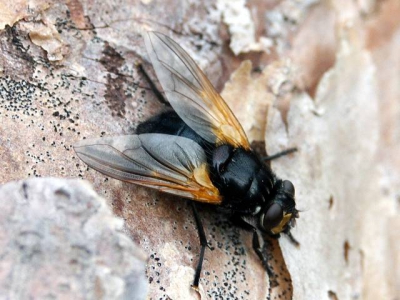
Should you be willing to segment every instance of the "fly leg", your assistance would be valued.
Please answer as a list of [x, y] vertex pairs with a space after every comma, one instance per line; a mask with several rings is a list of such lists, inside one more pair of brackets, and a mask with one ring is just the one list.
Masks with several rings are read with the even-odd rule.
[[264, 157], [263, 158], [264, 161], [270, 161], [275, 159], [289, 154], [297, 151], [299, 149], [295, 148], [290, 148], [283, 151], [276, 153], [276, 154]]
[[289, 229], [288, 227], [287, 230], [283, 231], [284, 234], [286, 234], [292, 244], [293, 244], [297, 247], [300, 247], [300, 243], [297, 240], [292, 234]]
[[193, 211], [198, 232], [200, 243], [201, 248], [200, 251], [199, 260], [196, 268], [194, 281], [192, 285], [192, 287], [194, 290], [198, 291], [199, 280], [203, 262], [205, 249], [208, 245], [203, 225], [196, 207], [195, 203], [192, 201], [190, 201]]
[[251, 224], [240, 216], [234, 215], [232, 219], [233, 222], [238, 226], [248, 231], [252, 231], [253, 232], [252, 245], [253, 249], [259, 258], [265, 270], [267, 271], [269, 278], [273, 278], [274, 277], [274, 273], [270, 267], [268, 263], [267, 257], [263, 254], [258, 232], [255, 226], [256, 225]]
[[264, 268], [267, 271], [269, 278], [274, 278], [275, 275], [274, 274], [273, 270], [269, 266], [267, 258], [263, 255], [261, 246], [259, 240], [259, 236], [257, 231], [254, 227], [253, 231], [253, 235], [252, 244], [254, 250], [261, 261]]

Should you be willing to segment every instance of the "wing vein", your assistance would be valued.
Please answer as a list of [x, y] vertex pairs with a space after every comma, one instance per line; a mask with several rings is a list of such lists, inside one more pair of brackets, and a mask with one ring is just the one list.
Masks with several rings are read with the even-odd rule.
[[[184, 49], [170, 38], [160, 33], [154, 32], [148, 32], [145, 36], [146, 44], [148, 51], [158, 78], [162, 86], [171, 105], [184, 122], [203, 138], [209, 142], [218, 144], [227, 143], [237, 147], [242, 147], [250, 151], [250, 145], [244, 132], [243, 129], [227, 105], [195, 62]], [[197, 118], [198, 122], [193, 121], [195, 115], [202, 117]]]

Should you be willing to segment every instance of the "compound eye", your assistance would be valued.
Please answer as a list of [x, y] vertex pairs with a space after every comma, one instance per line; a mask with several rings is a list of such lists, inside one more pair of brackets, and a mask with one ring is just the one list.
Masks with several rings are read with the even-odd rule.
[[283, 182], [283, 188], [284, 192], [290, 195], [294, 198], [295, 194], [295, 190], [294, 186], [291, 181], [287, 180], [286, 180], [284, 181]]
[[274, 203], [274, 205], [273, 203], [265, 214], [263, 220], [263, 226], [265, 230], [269, 230], [279, 225], [283, 218], [283, 210], [280, 204]]

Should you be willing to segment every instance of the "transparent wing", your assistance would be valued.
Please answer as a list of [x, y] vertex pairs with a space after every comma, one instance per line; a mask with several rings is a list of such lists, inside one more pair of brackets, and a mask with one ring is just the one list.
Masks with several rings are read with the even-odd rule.
[[212, 143], [222, 144], [227, 143], [237, 147], [241, 146], [247, 149], [251, 149], [246, 136], [240, 124], [222, 98], [216, 91], [210, 82], [193, 60], [178, 44], [168, 37], [158, 32], [146, 32], [145, 37], [146, 47], [159, 80], [164, 90], [166, 97], [174, 109], [184, 122], [203, 138]]
[[124, 181], [157, 189], [161, 191], [204, 202], [216, 204], [220, 204], [222, 200], [218, 190], [212, 183], [208, 175], [207, 160], [203, 149], [196, 143], [189, 139], [181, 137], [161, 134], [142, 134], [84, 140], [73, 146], [79, 158], [92, 168], [108, 176]]

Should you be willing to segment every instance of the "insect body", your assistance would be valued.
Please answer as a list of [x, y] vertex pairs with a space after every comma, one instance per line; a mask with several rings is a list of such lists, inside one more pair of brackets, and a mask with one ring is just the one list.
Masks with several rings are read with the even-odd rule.
[[[74, 147], [77, 154], [86, 164], [102, 173], [117, 179], [153, 188], [197, 201], [221, 206], [230, 213], [235, 223], [253, 232], [253, 248], [265, 266], [265, 258], [261, 251], [258, 236], [259, 231], [277, 236], [281, 232], [289, 234], [298, 213], [295, 207], [295, 190], [291, 181], [278, 179], [272, 171], [252, 150], [243, 129], [224, 101], [199, 68], [184, 50], [171, 39], [157, 32], [148, 32], [145, 36], [146, 45], [154, 68], [167, 98], [174, 110], [168, 111], [150, 119], [138, 126], [136, 135], [113, 137], [81, 141]], [[203, 228], [195, 206], [193, 207], [202, 247], [193, 286], [197, 289], [205, 248], [207, 243]]]

